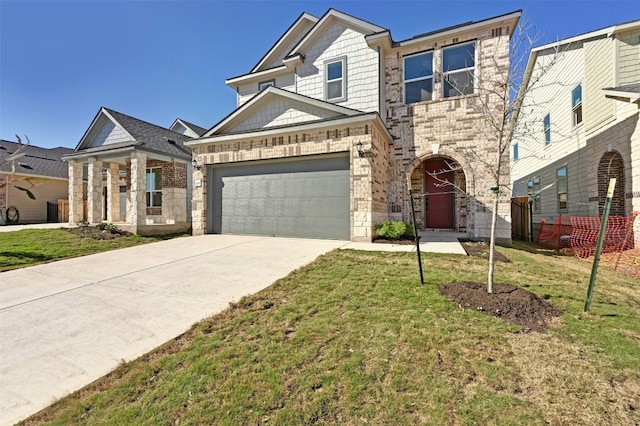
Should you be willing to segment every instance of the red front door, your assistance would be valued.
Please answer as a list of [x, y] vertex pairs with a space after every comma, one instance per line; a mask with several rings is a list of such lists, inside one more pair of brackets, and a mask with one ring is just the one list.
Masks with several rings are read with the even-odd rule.
[[453, 185], [454, 179], [454, 173], [444, 159], [435, 159], [425, 161], [425, 196], [424, 200], [425, 214], [425, 228], [454, 229], [454, 189]]

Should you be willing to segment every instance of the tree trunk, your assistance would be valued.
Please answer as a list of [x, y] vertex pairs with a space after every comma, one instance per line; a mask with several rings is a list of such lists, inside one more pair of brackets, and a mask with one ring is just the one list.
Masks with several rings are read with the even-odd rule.
[[496, 229], [498, 214], [499, 196], [499, 192], [497, 192], [494, 199], [492, 216], [491, 225], [490, 237], [489, 260], [487, 291], [489, 293], [493, 293], [494, 265], [495, 267], [495, 251]]

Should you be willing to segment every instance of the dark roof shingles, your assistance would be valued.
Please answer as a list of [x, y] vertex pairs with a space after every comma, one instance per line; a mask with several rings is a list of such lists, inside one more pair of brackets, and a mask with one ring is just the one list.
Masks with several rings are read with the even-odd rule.
[[[15, 161], [15, 173], [68, 179], [68, 165], [65, 161], [61, 160], [62, 156], [72, 153], [73, 149], [64, 147], [48, 148], [44, 148], [31, 145], [27, 145], [24, 151], [26, 154]], [[0, 160], [8, 157], [19, 149], [19, 143], [4, 140], [0, 140]], [[12, 163], [0, 164], [0, 172], [6, 173], [12, 171]]]

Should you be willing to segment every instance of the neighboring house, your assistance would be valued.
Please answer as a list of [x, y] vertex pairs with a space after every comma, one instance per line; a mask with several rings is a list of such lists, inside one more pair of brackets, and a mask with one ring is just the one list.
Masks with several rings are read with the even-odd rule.
[[[14, 161], [2, 161], [17, 152], [20, 147], [18, 143], [4, 140], [0, 140], [0, 211], [4, 216], [6, 207], [14, 206], [18, 209], [19, 217], [19, 223], [39, 223], [58, 220], [54, 210], [48, 210], [48, 202], [52, 203], [57, 206], [58, 200], [67, 198], [68, 184], [67, 164], [60, 158], [73, 150], [61, 147], [53, 148], [45, 148], [29, 145], [23, 145], [22, 155]], [[30, 198], [27, 190], [36, 198]]]
[[[184, 231], [190, 229], [192, 156], [190, 149], [184, 147], [184, 142], [191, 139], [189, 133], [197, 133], [203, 129], [178, 119], [172, 127], [180, 132], [164, 128], [103, 107], [99, 111], [72, 154], [62, 157], [68, 162], [69, 184], [69, 224], [75, 224], [84, 221], [95, 224], [105, 221], [116, 224], [122, 229], [144, 235]], [[87, 203], [86, 218], [83, 212], [83, 200]], [[83, 183], [83, 176], [87, 176], [87, 184]]]
[[[509, 41], [521, 11], [422, 34], [401, 42], [392, 40], [390, 30], [332, 9], [320, 18], [303, 13], [248, 73], [228, 79], [225, 83], [237, 92], [237, 108], [198, 138], [184, 142], [194, 153], [193, 234], [231, 233], [345, 239], [371, 241], [376, 224], [387, 218], [411, 221], [407, 174], [416, 198], [417, 222], [421, 229], [444, 229], [465, 232], [470, 238], [489, 239], [494, 180], [482, 160], [495, 154], [495, 140], [476, 108], [480, 96], [475, 77], [508, 73], [509, 66]], [[509, 198], [500, 197], [497, 239], [510, 242]]]
[[[610, 215], [629, 216], [640, 209], [640, 20], [606, 28], [536, 48], [531, 53], [521, 91], [526, 94], [523, 101], [522, 119], [530, 130], [513, 142], [511, 163], [512, 195], [516, 197], [529, 196], [532, 202], [534, 238], [538, 235], [541, 220], [551, 223], [560, 216], [602, 216], [609, 178], [617, 178]], [[537, 82], [532, 76], [554, 57], [557, 61]], [[640, 242], [640, 217], [635, 222], [636, 247]]]

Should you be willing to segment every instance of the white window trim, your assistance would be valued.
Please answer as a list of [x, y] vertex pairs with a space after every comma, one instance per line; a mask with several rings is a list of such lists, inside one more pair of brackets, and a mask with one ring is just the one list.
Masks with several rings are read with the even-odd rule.
[[[576, 112], [578, 108], [582, 109], [583, 99], [582, 101], [583, 96], [582, 91], [582, 83], [580, 83], [571, 89], [571, 111], [572, 117], [571, 116], [573, 128], [574, 127], [580, 126], [583, 122], [585, 117], [582, 116], [582, 118], [580, 122], [577, 122], [576, 118], [577, 118]], [[574, 106], [573, 105], [573, 93], [579, 86], [581, 89], [580, 103], [578, 105]]]
[[[154, 193], [158, 193], [162, 194], [162, 188], [153, 190], [149, 190], [145, 188], [146, 192], [150, 194], [149, 201], [151, 202], [145, 207], [150, 208], [161, 208], [162, 204], [158, 206], [152, 205], [153, 203], [153, 195]], [[158, 166], [154, 167], [148, 167], [145, 175], [147, 175], [153, 170], [160, 170], [160, 174], [162, 177], [162, 168], [161, 166]], [[148, 186], [148, 182], [147, 184], [144, 186]]]
[[[551, 126], [550, 113], [547, 113], [543, 118], [543, 141], [545, 146], [547, 146], [551, 145], [552, 141], [551, 134]], [[549, 123], [547, 128], [545, 124], [545, 119], [549, 116]], [[547, 131], [549, 135], [549, 139], [547, 142]]]
[[[406, 84], [418, 81], [427, 80], [432, 79], [432, 95], [430, 100], [433, 100], [434, 86], [435, 83], [434, 78], [434, 66], [434, 53], [431, 49], [431, 51], [424, 51], [409, 55], [403, 57], [403, 103], [409, 105], [414, 103], [423, 102], [428, 102], [426, 101], [419, 101], [408, 103], [406, 99], [406, 95], [407, 91], [406, 88]], [[405, 62], [407, 58], [409, 58], [421, 55], [426, 55], [431, 53], [432, 68], [432, 72], [429, 76], [415, 78], [406, 80], [404, 77]]]
[[[336, 58], [324, 61], [324, 93], [325, 101], [330, 102], [341, 102], [347, 100], [347, 56]], [[341, 61], [342, 65], [342, 76], [340, 79], [328, 80], [328, 65]], [[330, 82], [341, 81], [342, 91], [342, 96], [337, 98], [328, 98], [328, 86]]]
[[[477, 80], [475, 77], [475, 73], [477, 61], [478, 51], [476, 40], [468, 42], [464, 42], [453, 45], [447, 46], [442, 48], [441, 53], [442, 57], [441, 60], [442, 74], [441, 95], [443, 99], [452, 98], [460, 96], [468, 96], [477, 93]], [[468, 44], [474, 44], [474, 67], [461, 68], [454, 71], [445, 72], [443, 66], [444, 68], [444, 51], [451, 48], [459, 47]], [[472, 70], [473, 80], [473, 93], [469, 94], [463, 94], [459, 93], [454, 96], [445, 97], [445, 86], [448, 76], [452, 74], [456, 74], [464, 72], [469, 72], [469, 70]]]

